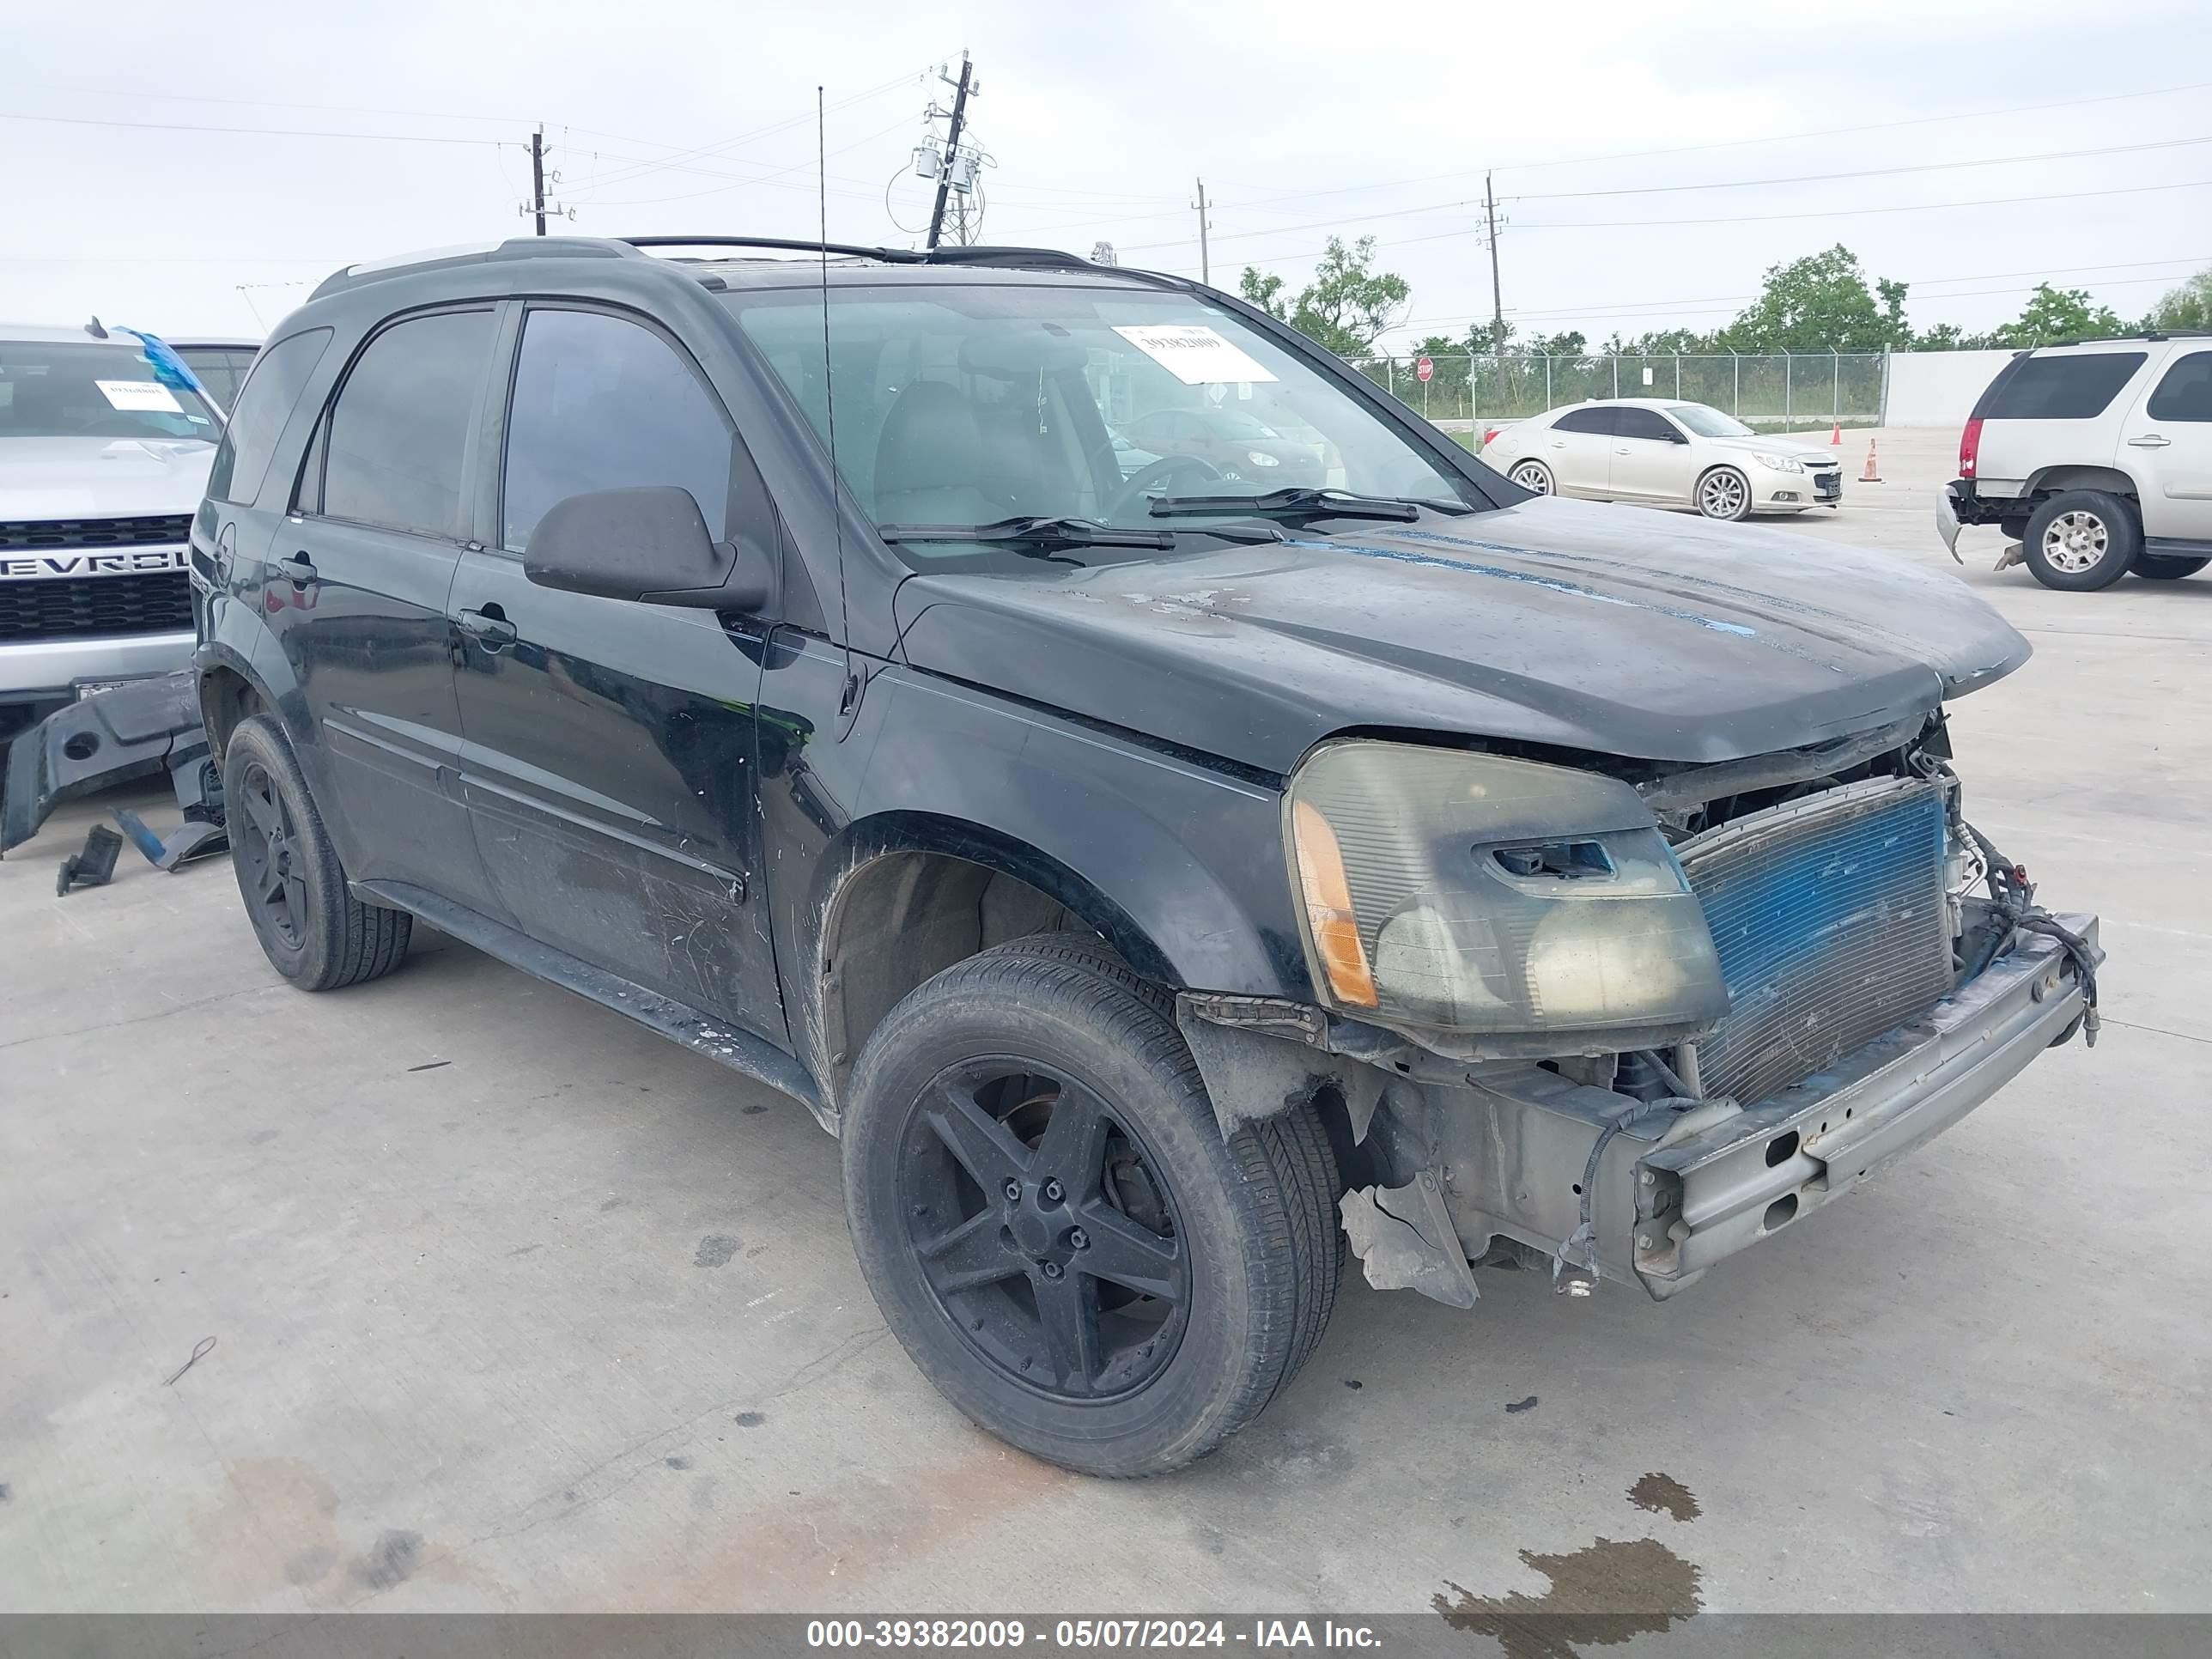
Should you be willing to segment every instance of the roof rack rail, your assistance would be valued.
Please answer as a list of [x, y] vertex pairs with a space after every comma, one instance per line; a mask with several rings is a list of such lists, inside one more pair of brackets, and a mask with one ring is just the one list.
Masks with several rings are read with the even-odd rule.
[[870, 246], [781, 238], [710, 234], [703, 235], [650, 235], [615, 239], [635, 249], [684, 246], [751, 248], [835, 254], [879, 259], [895, 263], [920, 263], [927, 256], [910, 251]]
[[582, 236], [526, 236], [509, 237], [497, 243], [459, 246], [419, 251], [345, 266], [324, 280], [310, 295], [310, 301], [375, 281], [428, 269], [544, 257], [617, 258], [636, 257], [635, 251], [609, 239]]
[[942, 246], [921, 256], [927, 263], [946, 264], [974, 264], [1018, 268], [1054, 268], [1090, 270], [1097, 268], [1092, 261], [1062, 250], [1016, 246]]

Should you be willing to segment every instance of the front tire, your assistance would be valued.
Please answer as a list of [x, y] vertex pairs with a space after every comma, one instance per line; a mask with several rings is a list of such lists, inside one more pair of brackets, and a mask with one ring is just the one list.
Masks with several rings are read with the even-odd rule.
[[381, 977], [404, 961], [413, 920], [407, 913], [368, 906], [351, 896], [343, 868], [288, 740], [272, 718], [258, 714], [244, 720], [230, 736], [224, 752], [223, 786], [234, 872], [249, 920], [271, 965], [295, 987], [313, 992], [337, 988]]
[[1716, 521], [1737, 522], [1748, 517], [1753, 505], [1752, 489], [1746, 475], [1733, 466], [1716, 466], [1700, 477], [1694, 495], [1695, 504], [1702, 515]]
[[1165, 1473], [1214, 1451], [1266, 1406], [1310, 1353], [1328, 1321], [1340, 1275], [1336, 1162], [1318, 1114], [1298, 1108], [1223, 1135], [1200, 1075], [1163, 997], [1093, 941], [1053, 934], [1000, 946], [944, 970], [886, 1015], [860, 1056], [842, 1130], [848, 1219], [861, 1268], [884, 1318], [925, 1376], [979, 1426], [1030, 1454], [1077, 1471], [1121, 1478]]
[[2124, 498], [2101, 490], [2064, 491], [2042, 502], [2028, 520], [2023, 541], [2025, 562], [2036, 580], [2054, 590], [2073, 592], [2098, 591], [2110, 586], [2124, 576], [2140, 556], [2142, 532], [2132, 505]]
[[2144, 579], [2156, 580], [2177, 580], [2196, 574], [2212, 562], [2212, 558], [2174, 556], [2140, 554], [2133, 565], [2133, 574]]

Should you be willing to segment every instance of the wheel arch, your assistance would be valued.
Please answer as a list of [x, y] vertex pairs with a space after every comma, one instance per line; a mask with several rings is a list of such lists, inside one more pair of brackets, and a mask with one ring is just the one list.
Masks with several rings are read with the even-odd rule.
[[908, 993], [942, 970], [1008, 939], [1048, 933], [1076, 931], [1098, 936], [1139, 975], [1171, 988], [1178, 977], [1167, 955], [1144, 927], [1094, 883], [1046, 851], [1007, 832], [935, 812], [892, 809], [853, 823], [823, 863], [799, 962], [804, 977], [793, 1019], [828, 1104], [840, 1103], [857, 1056], [881, 1020]]
[[2022, 495], [2042, 497], [2073, 490], [2094, 490], [2121, 496], [2139, 510], [2139, 483], [2125, 471], [2111, 465], [2061, 465], [2043, 468], [2028, 479]]
[[203, 726], [208, 737], [212, 757], [220, 767], [230, 737], [243, 720], [258, 714], [276, 712], [276, 701], [252, 673], [249, 667], [220, 646], [203, 649], [196, 678], [196, 689]]

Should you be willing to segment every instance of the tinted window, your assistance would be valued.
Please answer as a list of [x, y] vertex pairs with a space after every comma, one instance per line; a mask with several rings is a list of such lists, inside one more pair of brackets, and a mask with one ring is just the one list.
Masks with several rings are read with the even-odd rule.
[[1572, 410], [1553, 422], [1553, 430], [1610, 436], [1613, 430], [1615, 410], [1612, 406]]
[[174, 347], [212, 400], [226, 410], [235, 406], [242, 382], [253, 361], [253, 353], [216, 347]]
[[511, 403], [506, 454], [502, 536], [505, 547], [520, 551], [544, 513], [563, 498], [596, 489], [675, 484], [689, 490], [717, 538], [726, 528], [732, 439], [717, 403], [690, 366], [664, 339], [641, 325], [601, 313], [538, 309], [526, 318]]
[[2147, 412], [2153, 419], [2183, 422], [2212, 422], [2212, 351], [2197, 351], [2179, 358], [2169, 368], [2148, 402]]
[[[465, 449], [493, 331], [493, 313], [485, 311], [434, 314], [404, 320], [375, 336], [354, 365], [326, 418], [320, 511], [334, 517], [442, 538], [459, 535]], [[302, 483], [302, 498], [313, 500], [312, 482]]]
[[1625, 407], [1617, 410], [1617, 434], [1621, 437], [1668, 442], [1680, 441], [1680, 434], [1665, 418], [1656, 411], [1644, 408]]
[[2006, 420], [2089, 419], [2100, 415], [2146, 360], [2146, 354], [2139, 351], [2022, 357], [2011, 363], [1986, 390], [1972, 413], [1978, 418]]
[[331, 330], [316, 329], [293, 335], [267, 349], [237, 401], [211, 472], [207, 493], [216, 499], [250, 505], [257, 499], [275, 448], [308, 380], [331, 341]]

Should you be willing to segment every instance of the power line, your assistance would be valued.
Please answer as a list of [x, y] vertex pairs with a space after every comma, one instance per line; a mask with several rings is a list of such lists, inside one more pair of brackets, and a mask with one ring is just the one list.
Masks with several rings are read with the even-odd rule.
[[[1757, 187], [1960, 169], [1978, 167], [2076, 159], [2212, 143], [2212, 135], [2138, 144], [1856, 170], [1831, 173], [1582, 191], [1522, 193], [1504, 199], [1516, 203], [1596, 197], [1653, 194]], [[1391, 210], [1230, 234], [1218, 240], [1240, 240], [1304, 229], [1327, 228], [1431, 212], [1482, 208], [1481, 198], [1468, 198]], [[1132, 250], [1182, 245], [1180, 241], [1131, 245]]]

